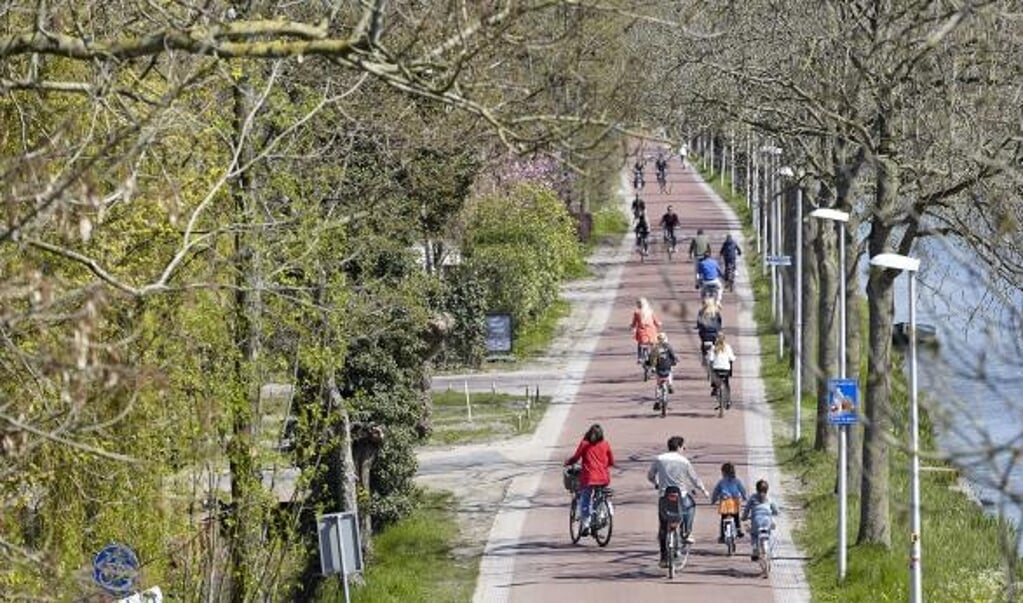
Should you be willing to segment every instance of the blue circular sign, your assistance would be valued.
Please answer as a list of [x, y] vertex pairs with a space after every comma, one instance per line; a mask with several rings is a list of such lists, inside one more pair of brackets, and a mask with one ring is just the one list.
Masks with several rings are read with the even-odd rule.
[[126, 593], [134, 590], [136, 581], [138, 577], [139, 562], [137, 556], [133, 550], [127, 546], [119, 543], [111, 543], [98, 552], [93, 560], [93, 577], [95, 582], [104, 589], [113, 593]]

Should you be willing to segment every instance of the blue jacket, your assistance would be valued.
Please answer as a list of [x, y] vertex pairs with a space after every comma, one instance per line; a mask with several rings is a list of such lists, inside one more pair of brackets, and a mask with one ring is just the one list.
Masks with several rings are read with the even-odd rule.
[[754, 529], [770, 526], [774, 515], [778, 515], [778, 509], [774, 502], [763, 498], [759, 494], [755, 494], [746, 502], [741, 519], [750, 519]]
[[715, 503], [728, 498], [732, 498], [744, 500], [748, 497], [742, 481], [737, 478], [723, 478], [717, 483], [712, 494], [711, 502]]
[[698, 274], [701, 281], [705, 282], [715, 280], [719, 280], [722, 276], [721, 270], [717, 262], [712, 257], [708, 257], [701, 260], [698, 265]]

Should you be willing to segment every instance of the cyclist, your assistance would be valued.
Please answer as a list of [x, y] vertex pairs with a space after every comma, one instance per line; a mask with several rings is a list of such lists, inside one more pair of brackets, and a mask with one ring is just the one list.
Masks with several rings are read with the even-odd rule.
[[663, 152], [659, 152], [655, 162], [655, 166], [657, 173], [657, 179], [661, 189], [661, 192], [664, 192], [666, 184], [666, 174], [668, 163], [667, 159], [664, 156]]
[[670, 204], [660, 219], [660, 225], [663, 231], [665, 241], [669, 243], [673, 248], [676, 244], [675, 229], [680, 226], [680, 220], [678, 216], [674, 211], [672, 206]]
[[724, 543], [724, 517], [732, 516], [736, 526], [736, 537], [740, 539], [743, 535], [739, 518], [742, 502], [747, 500], [747, 493], [744, 485], [741, 480], [737, 478], [734, 464], [727, 462], [721, 466], [722, 479], [715, 485], [711, 498], [711, 503], [720, 503], [719, 513], [722, 517], [721, 528], [718, 543]]
[[700, 260], [697, 266], [698, 288], [709, 290], [714, 287], [716, 301], [720, 304], [723, 295], [722, 276], [721, 269], [717, 262], [712, 256], [709, 248], [702, 260]]
[[639, 189], [643, 188], [645, 184], [644, 175], [644, 163], [641, 156], [637, 158], [633, 166], [634, 186], [635, 189]]
[[648, 250], [648, 239], [650, 232], [649, 224], [648, 223], [646, 214], [644, 211], [639, 217], [634, 228], [636, 239], [636, 247], [644, 254], [646, 254]]
[[770, 531], [774, 530], [775, 524], [772, 518], [780, 513], [774, 502], [769, 500], [768, 495], [769, 483], [762, 479], [755, 482], [756, 493], [749, 498], [743, 510], [742, 521], [751, 520], [751, 543], [752, 547], [751, 560], [755, 561], [759, 559], [757, 547], [757, 535], [760, 529], [766, 528]]
[[697, 281], [696, 288], [699, 289], [699, 278], [698, 263], [711, 249], [710, 243], [708, 238], [704, 233], [703, 229], [698, 229], [696, 236], [692, 240], [689, 249], [689, 257], [697, 263], [696, 268], [696, 273]]
[[637, 194], [631, 205], [632, 214], [635, 221], [638, 221], [646, 212], [645, 202]]
[[637, 344], [637, 365], [643, 361], [643, 346], [652, 346], [657, 339], [658, 331], [662, 324], [655, 315], [648, 301], [645, 297], [640, 297], [636, 302], [630, 327], [634, 333], [634, 338]]
[[[709, 496], [707, 490], [689, 460], [683, 455], [685, 439], [681, 436], [676, 435], [669, 438], [667, 445], [668, 451], [659, 455], [652, 463], [646, 477], [659, 491], [659, 495], [663, 498], [666, 487], [677, 486], [682, 493], [683, 507], [683, 528], [685, 543], [692, 545], [695, 541], [692, 536], [692, 528], [695, 517], [695, 502], [692, 495], [695, 490], [702, 492], [705, 497]], [[658, 539], [660, 550], [660, 567], [668, 567], [668, 554], [665, 540], [667, 529], [666, 523], [659, 513]]]
[[[667, 378], [668, 386], [668, 392], [673, 394], [672, 367], [677, 364], [677, 358], [672, 347], [668, 342], [667, 335], [662, 332], [657, 334], [656, 339], [656, 343], [651, 350], [651, 352], [648, 362], [656, 374], [660, 378]], [[654, 410], [660, 410], [660, 403], [655, 401]]]
[[733, 348], [727, 342], [724, 334], [719, 332], [711, 350], [709, 360], [713, 374], [711, 395], [715, 396], [719, 387], [721, 378], [718, 372], [726, 374], [730, 377], [733, 363], [735, 362], [736, 358]]
[[688, 147], [686, 143], [682, 142], [679, 148], [679, 152], [681, 163], [681, 169], [685, 170], [687, 164], [688, 152]]
[[593, 424], [587, 431], [573, 455], [564, 462], [565, 466], [569, 466], [581, 461], [581, 471], [579, 475], [580, 493], [579, 500], [580, 532], [581, 536], [587, 536], [589, 532], [592, 494], [595, 487], [607, 487], [610, 483], [610, 467], [614, 466], [614, 459], [610, 445], [605, 439], [602, 427], [598, 424]]
[[728, 234], [720, 249], [720, 255], [724, 263], [726, 280], [734, 282], [734, 277], [737, 257], [743, 254], [738, 244], [733, 238], [731, 234]]
[[704, 302], [697, 316], [697, 328], [701, 344], [701, 348], [700, 353], [702, 358], [707, 359], [704, 350], [712, 345], [717, 339], [722, 327], [722, 320], [718, 305], [714, 300], [707, 298]]

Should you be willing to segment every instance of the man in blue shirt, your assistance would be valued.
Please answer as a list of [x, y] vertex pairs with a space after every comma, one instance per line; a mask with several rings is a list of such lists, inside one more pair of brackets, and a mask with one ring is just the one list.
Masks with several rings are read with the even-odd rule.
[[701, 293], [710, 288], [715, 288], [716, 301], [720, 304], [722, 296], [722, 272], [720, 267], [716, 260], [712, 257], [711, 253], [708, 249], [704, 255], [703, 259], [699, 262], [697, 270], [698, 278], [701, 289]]

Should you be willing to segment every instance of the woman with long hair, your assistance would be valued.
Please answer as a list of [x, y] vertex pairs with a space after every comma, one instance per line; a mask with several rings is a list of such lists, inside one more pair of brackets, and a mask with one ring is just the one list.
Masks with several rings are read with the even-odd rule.
[[636, 302], [630, 326], [633, 330], [635, 340], [637, 344], [637, 363], [641, 363], [644, 361], [643, 352], [644, 346], [648, 349], [655, 343], [659, 329], [662, 325], [655, 315], [648, 301], [645, 297], [639, 297]]

